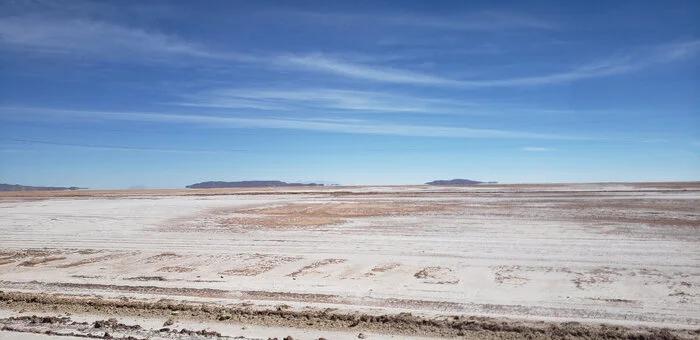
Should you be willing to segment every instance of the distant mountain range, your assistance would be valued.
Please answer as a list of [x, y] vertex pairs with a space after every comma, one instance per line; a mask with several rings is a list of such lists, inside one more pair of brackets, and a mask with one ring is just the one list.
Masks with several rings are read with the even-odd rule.
[[78, 190], [83, 188], [75, 187], [53, 187], [33, 186], [29, 186], [14, 184], [10, 184], [0, 183], [0, 192], [17, 191], [49, 191], [72, 190]]
[[485, 184], [494, 184], [498, 182], [484, 182], [476, 181], [465, 179], [453, 179], [451, 180], [437, 180], [425, 183], [425, 184], [430, 185], [464, 185]]
[[288, 187], [311, 186], [323, 186], [323, 184], [311, 183], [290, 183], [274, 180], [276, 181], [236, 181], [232, 182], [216, 181], [210, 181], [198, 183], [186, 186], [186, 188], [195, 189], [227, 188], [245, 188], [268, 187]]

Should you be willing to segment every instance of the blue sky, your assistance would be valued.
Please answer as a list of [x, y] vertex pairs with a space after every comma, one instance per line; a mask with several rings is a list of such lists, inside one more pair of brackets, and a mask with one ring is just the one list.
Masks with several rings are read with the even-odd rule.
[[0, 5], [0, 182], [34, 185], [74, 185], [93, 188], [179, 187], [199, 181], [271, 179], [349, 184], [416, 184], [435, 179], [464, 178], [512, 183], [543, 182], [654, 181], [700, 180], [700, 2], [696, 1], [226, 1], [7, 1]]

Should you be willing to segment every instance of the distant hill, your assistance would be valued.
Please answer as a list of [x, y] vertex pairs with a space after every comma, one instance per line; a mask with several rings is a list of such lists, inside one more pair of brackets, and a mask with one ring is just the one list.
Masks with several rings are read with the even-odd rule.
[[216, 181], [209, 181], [194, 184], [186, 186], [186, 188], [195, 189], [227, 188], [245, 188], [268, 187], [287, 187], [310, 186], [323, 186], [323, 184], [311, 183], [288, 183], [281, 181], [236, 181], [232, 182]]
[[476, 181], [465, 179], [453, 179], [451, 180], [437, 180], [425, 183], [428, 185], [464, 185], [485, 184], [494, 184], [498, 182], [484, 182]]
[[31, 186], [27, 186], [15, 184], [10, 184], [0, 183], [0, 192], [15, 191], [49, 191], [72, 190], [77, 190], [82, 189], [77, 187], [53, 187]]

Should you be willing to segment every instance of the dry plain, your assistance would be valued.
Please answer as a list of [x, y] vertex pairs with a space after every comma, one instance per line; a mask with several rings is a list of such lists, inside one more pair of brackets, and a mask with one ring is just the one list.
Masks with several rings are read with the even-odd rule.
[[39, 333], [95, 337], [171, 339], [215, 337], [325, 339], [492, 338], [698, 338], [700, 330], [700, 183], [500, 185], [453, 187], [411, 186], [185, 190], [27, 192], [0, 194], [0, 291], [0, 338], [17, 338], [21, 331], [26, 339], [43, 338]]

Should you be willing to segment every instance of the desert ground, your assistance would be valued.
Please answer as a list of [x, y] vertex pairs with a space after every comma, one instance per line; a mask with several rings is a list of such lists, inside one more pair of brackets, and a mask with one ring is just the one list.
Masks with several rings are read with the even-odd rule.
[[698, 339], [700, 330], [700, 182], [686, 183], [632, 183], [523, 185], [327, 187], [248, 189], [28, 192], [0, 193], [0, 339], [52, 339], [56, 336], [137, 339], [200, 339], [223, 338], [254, 339], [300, 339], [573, 338]]

